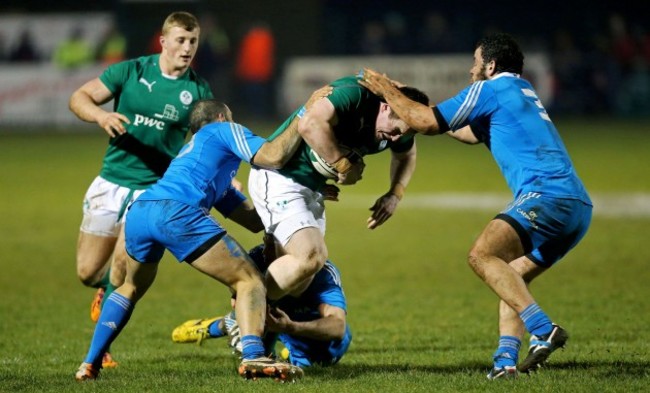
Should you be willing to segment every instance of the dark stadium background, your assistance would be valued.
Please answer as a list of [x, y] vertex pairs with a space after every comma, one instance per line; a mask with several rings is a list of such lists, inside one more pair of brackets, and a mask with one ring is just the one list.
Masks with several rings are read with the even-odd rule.
[[[105, 0], [81, 2], [72, 0], [51, 2], [32, 0], [5, 0], [0, 3], [0, 13], [20, 13], [109, 12], [114, 14], [120, 29], [128, 37], [127, 58], [142, 55], [155, 31], [160, 27], [161, 19], [171, 11], [183, 9], [200, 15], [209, 12], [217, 16], [230, 38], [232, 45], [236, 46], [245, 26], [255, 21], [264, 21], [270, 26], [276, 38], [277, 52], [276, 78], [282, 74], [282, 65], [293, 56], [366, 54], [362, 42], [364, 29], [368, 23], [403, 25], [408, 40], [399, 37], [386, 45], [384, 53], [394, 55], [444, 53], [469, 53], [477, 39], [484, 33], [497, 30], [510, 32], [520, 40], [525, 52], [542, 51], [551, 56], [558, 87], [557, 105], [549, 110], [553, 115], [600, 115], [634, 117], [650, 117], [650, 25], [643, 2], [620, 1], [550, 0], [542, 2], [500, 1], [488, 3], [476, 0], [453, 2], [446, 1], [344, 0], [287, 0], [207, 1]], [[447, 22], [446, 33], [453, 41], [426, 51], [415, 39], [422, 29], [425, 17], [432, 12], [438, 12]], [[616, 14], [623, 20], [631, 39], [637, 42], [638, 55], [622, 59], [611, 31], [611, 20]], [[640, 95], [641, 102], [627, 109], [628, 95]], [[635, 87], [633, 92], [624, 84], [630, 73], [636, 74], [626, 85]]]

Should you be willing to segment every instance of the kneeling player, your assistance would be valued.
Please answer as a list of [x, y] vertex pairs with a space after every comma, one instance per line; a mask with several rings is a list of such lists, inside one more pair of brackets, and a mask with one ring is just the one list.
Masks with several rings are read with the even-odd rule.
[[[346, 300], [341, 284], [340, 273], [334, 264], [328, 260], [306, 289], [284, 297], [268, 309], [266, 320], [266, 333], [264, 341], [267, 354], [275, 355], [275, 344], [278, 339], [287, 350], [282, 353], [282, 357], [288, 359], [291, 364], [302, 367], [306, 367], [317, 364], [323, 366], [336, 364], [346, 352], [352, 340], [351, 331], [346, 322]], [[238, 328], [232, 312], [225, 316], [207, 319], [197, 319], [188, 321], [174, 329], [171, 340], [178, 343], [193, 342], [201, 343], [205, 339], [229, 336], [229, 345], [238, 353]], [[264, 245], [260, 245], [251, 250], [249, 254], [261, 272], [265, 272], [272, 258], [265, 256]]]

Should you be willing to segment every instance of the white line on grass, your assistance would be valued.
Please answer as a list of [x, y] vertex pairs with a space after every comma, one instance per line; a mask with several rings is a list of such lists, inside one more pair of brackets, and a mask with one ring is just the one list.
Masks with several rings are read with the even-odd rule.
[[[455, 193], [407, 193], [400, 204], [400, 208], [425, 209], [464, 210], [470, 211], [481, 210], [500, 211], [511, 201], [511, 197], [506, 194], [496, 193]], [[591, 195], [594, 206], [594, 216], [618, 218], [623, 217], [650, 218], [650, 193], [598, 193]], [[369, 207], [379, 195], [347, 195], [343, 189], [340, 198], [341, 207]]]

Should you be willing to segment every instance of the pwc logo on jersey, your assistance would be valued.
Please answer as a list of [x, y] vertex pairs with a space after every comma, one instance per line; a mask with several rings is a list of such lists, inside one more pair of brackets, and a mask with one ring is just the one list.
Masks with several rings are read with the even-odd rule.
[[161, 131], [165, 128], [165, 122], [161, 120], [156, 119], [145, 116], [136, 113], [135, 118], [133, 125], [138, 126], [142, 125], [148, 127], [155, 128]]
[[154, 113], [154, 118], [138, 114], [135, 115], [135, 119], [133, 125], [136, 126], [142, 125], [148, 127], [155, 128], [161, 131], [165, 128], [166, 124], [164, 120], [169, 120], [175, 122], [179, 120], [179, 111], [172, 105], [166, 104], [162, 114], [158, 113]]

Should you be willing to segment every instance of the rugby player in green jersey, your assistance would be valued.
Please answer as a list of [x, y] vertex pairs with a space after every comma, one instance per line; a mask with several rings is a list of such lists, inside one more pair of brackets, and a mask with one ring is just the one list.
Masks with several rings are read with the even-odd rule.
[[[99, 288], [91, 307], [91, 319], [96, 321], [99, 316], [102, 300], [124, 281], [126, 257], [122, 224], [126, 207], [147, 188], [158, 180], [184, 144], [188, 131], [190, 110], [195, 101], [213, 97], [209, 84], [189, 68], [198, 48], [200, 29], [196, 16], [186, 12], [173, 12], [164, 22], [160, 39], [162, 49], [160, 54], [141, 57], [111, 65], [97, 78], [90, 80], [73, 93], [69, 102], [70, 110], [81, 120], [98, 124], [109, 135], [109, 144], [104, 156], [101, 170], [88, 189], [83, 202], [83, 216], [77, 246], [77, 275], [84, 285]], [[117, 364], [106, 354], [104, 367], [113, 367]], [[113, 99], [113, 112], [107, 111], [101, 107]]]
[[[364, 164], [359, 157], [387, 150], [391, 151], [390, 183], [387, 192], [379, 198], [371, 208], [372, 213], [368, 221], [368, 228], [373, 229], [384, 223], [393, 214], [415, 169], [416, 151], [414, 135], [403, 135], [409, 131], [405, 122], [398, 118], [387, 104], [371, 92], [358, 84], [355, 77], [351, 76], [332, 81], [333, 92], [325, 99], [320, 100], [299, 120], [298, 127], [304, 141], [286, 165], [281, 170], [273, 171], [252, 167], [249, 177], [249, 192], [268, 234], [273, 234], [279, 247], [278, 255], [283, 255], [270, 264], [266, 274], [267, 297], [275, 301], [286, 294], [307, 286], [329, 257], [324, 239], [325, 228], [324, 189], [327, 179], [313, 167], [311, 159], [313, 151], [338, 171], [338, 184], [354, 184], [360, 179]], [[401, 87], [402, 91], [414, 100], [427, 104], [429, 98], [419, 90], [409, 87]], [[268, 140], [271, 140], [284, 132], [300, 111], [296, 111]], [[344, 155], [342, 146], [352, 149], [356, 158]]]

